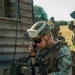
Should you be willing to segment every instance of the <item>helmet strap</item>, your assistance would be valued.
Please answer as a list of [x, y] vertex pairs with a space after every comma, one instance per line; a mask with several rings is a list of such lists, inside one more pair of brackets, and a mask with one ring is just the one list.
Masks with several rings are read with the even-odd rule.
[[47, 44], [50, 38], [49, 39], [45, 39], [43, 36], [43, 40], [44, 39], [46, 43], [45, 48], [47, 48]]

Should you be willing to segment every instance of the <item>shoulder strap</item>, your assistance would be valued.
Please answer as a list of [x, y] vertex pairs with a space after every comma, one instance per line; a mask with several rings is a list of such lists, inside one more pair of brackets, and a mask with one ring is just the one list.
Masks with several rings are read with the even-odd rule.
[[57, 47], [59, 46], [57, 45], [60, 45], [62, 41], [57, 43], [47, 51], [42, 55], [40, 57], [36, 62], [37, 63], [41, 62], [43, 58], [44, 58], [53, 50]]

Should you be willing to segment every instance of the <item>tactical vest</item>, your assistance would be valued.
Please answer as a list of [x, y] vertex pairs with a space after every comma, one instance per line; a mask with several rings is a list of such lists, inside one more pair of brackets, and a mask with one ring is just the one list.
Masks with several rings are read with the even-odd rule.
[[[53, 50], [49, 53], [50, 54], [46, 56], [43, 61], [44, 65], [47, 67], [48, 73], [57, 72], [59, 71], [58, 66], [57, 68], [58, 64], [57, 66], [58, 60], [55, 59], [55, 55], [58, 50], [59, 52], [59, 50], [62, 45], [66, 45], [67, 47], [67, 44], [63, 42], [60, 44], [60, 45], [55, 48], [55, 50]], [[75, 75], [75, 51], [71, 51], [72, 59], [72, 75]]]
[[58, 51], [59, 47], [56, 47], [56, 49], [51, 51], [43, 60], [43, 63], [48, 71], [46, 72], [50, 73], [58, 71], [56, 72], [60, 71], [59, 70], [57, 66], [57, 60], [55, 58], [55, 53]]

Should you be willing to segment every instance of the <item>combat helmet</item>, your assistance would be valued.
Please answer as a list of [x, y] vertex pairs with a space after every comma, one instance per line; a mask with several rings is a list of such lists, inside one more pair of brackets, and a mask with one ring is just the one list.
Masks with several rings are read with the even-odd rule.
[[44, 21], [38, 21], [40, 22], [36, 22], [31, 28], [27, 30], [27, 34], [28, 38], [33, 39], [44, 36], [45, 34], [50, 33], [51, 29], [51, 27]]
[[54, 20], [54, 17], [49, 18], [52, 20]]

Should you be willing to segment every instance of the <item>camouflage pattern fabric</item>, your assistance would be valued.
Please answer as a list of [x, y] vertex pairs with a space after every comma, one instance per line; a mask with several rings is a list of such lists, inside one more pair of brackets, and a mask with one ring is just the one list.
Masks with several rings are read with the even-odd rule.
[[54, 23], [50, 23], [50, 25], [52, 28], [51, 32], [54, 40], [57, 41], [58, 34], [60, 29], [60, 27], [56, 21], [52, 22]]
[[72, 65], [72, 75], [75, 75], [75, 51], [71, 51], [73, 64]]
[[58, 41], [59, 39], [61, 42], [61, 40], [65, 41], [65, 37], [61, 36], [62, 37], [58, 37]]
[[72, 21], [68, 23], [68, 27], [72, 32], [72, 42], [74, 46], [75, 44], [75, 20]]
[[[48, 54], [50, 55], [48, 55], [44, 58], [43, 63], [46, 67], [48, 73], [52, 73], [56, 75], [72, 75], [72, 60], [71, 53], [67, 46], [62, 45], [60, 49], [58, 51], [57, 48], [51, 52]], [[44, 52], [39, 52], [42, 53]]]
[[68, 28], [73, 31], [75, 26], [73, 25], [73, 21], [72, 21], [68, 23]]

